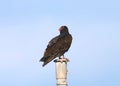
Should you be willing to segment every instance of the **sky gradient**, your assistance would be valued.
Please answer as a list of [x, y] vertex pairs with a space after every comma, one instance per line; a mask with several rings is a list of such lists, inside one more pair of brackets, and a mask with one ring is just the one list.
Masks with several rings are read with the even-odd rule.
[[71, 86], [120, 86], [120, 9], [119, 0], [97, 0], [99, 1], [94, 0], [88, 1], [90, 0], [62, 0], [58, 1], [54, 0], [49, 1], [45, 0], [44, 1], [38, 0], [4, 0], [0, 2], [0, 86], [56, 86], [55, 71], [55, 66], [54, 62], [49, 63], [46, 67], [42, 67], [42, 63], [39, 62], [39, 60], [42, 56], [47, 45], [51, 38], [59, 34], [58, 28], [62, 25], [68, 26], [69, 30], [73, 37], [72, 45], [69, 51], [65, 55], [70, 61], [68, 64], [68, 85]]

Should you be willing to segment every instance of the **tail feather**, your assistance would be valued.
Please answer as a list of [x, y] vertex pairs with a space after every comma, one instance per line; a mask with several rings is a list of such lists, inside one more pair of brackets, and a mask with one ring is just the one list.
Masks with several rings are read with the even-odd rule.
[[40, 61], [45, 62], [49, 56], [45, 57], [42, 57], [40, 60]]
[[43, 62], [44, 62], [42, 66], [44, 67], [46, 65], [54, 59], [54, 57], [53, 56], [49, 56], [49, 57], [39, 60]]
[[47, 64], [43, 63], [42, 67], [43, 67]]

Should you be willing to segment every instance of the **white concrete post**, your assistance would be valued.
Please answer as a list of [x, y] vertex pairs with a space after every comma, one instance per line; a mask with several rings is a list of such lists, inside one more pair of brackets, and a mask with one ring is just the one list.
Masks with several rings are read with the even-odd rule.
[[67, 65], [68, 59], [66, 58], [62, 59], [58, 59], [54, 61], [56, 65], [56, 75], [57, 85], [55, 86], [68, 86], [67, 83], [67, 74], [68, 70], [67, 69]]

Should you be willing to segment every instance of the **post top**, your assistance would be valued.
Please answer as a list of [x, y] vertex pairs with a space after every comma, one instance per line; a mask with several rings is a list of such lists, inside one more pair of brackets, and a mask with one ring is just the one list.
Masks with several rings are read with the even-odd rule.
[[67, 58], [63, 58], [59, 59], [55, 59], [54, 61], [55, 63], [58, 62], [69, 62], [69, 59]]

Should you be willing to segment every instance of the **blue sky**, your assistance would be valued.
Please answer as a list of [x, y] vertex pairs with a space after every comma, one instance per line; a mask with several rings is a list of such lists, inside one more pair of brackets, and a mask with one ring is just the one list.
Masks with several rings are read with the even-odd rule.
[[71, 86], [120, 86], [120, 13], [120, 9], [119, 0], [100, 0], [98, 1], [94, 0], [88, 1], [90, 0], [62, 0], [58, 1], [54, 0], [49, 1], [45, 0], [44, 1], [38, 0], [4, 0], [0, 2], [0, 86], [48, 86], [48, 85], [52, 86], [56, 86], [55, 73], [55, 64], [52, 62], [43, 68], [41, 63], [38, 62], [42, 56], [45, 49], [50, 39], [59, 34], [58, 28], [62, 25], [68, 26], [69, 30], [73, 37], [73, 42], [71, 47], [69, 51], [64, 55], [70, 59], [70, 61], [68, 64], [68, 85]]

